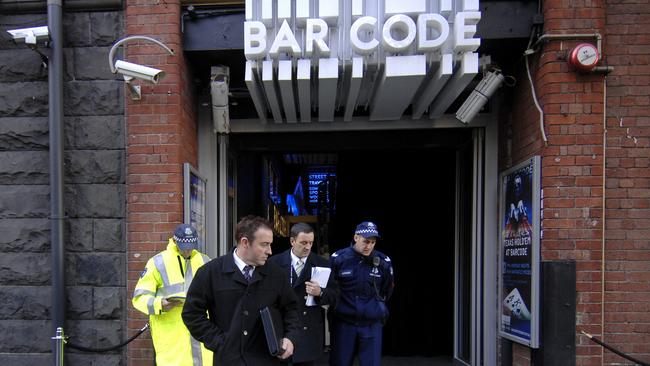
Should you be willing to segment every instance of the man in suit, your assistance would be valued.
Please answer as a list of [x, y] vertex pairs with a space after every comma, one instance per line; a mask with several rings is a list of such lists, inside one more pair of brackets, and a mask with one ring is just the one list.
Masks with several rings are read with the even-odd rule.
[[[199, 269], [188, 291], [182, 314], [182, 318], [193, 337], [204, 343], [206, 347], [214, 352], [213, 364], [233, 366], [259, 366], [280, 364], [280, 360], [291, 357], [298, 337], [298, 326], [297, 299], [289, 284], [285, 272], [273, 263], [267, 263], [268, 257], [272, 254], [271, 245], [273, 238], [272, 225], [261, 217], [247, 216], [237, 224], [235, 237], [237, 245], [235, 250], [210, 262]], [[283, 331], [277, 336], [282, 337], [280, 344], [284, 352], [276, 357], [270, 355], [259, 311], [267, 306], [272, 312], [281, 314]]]
[[[311, 272], [313, 267], [329, 267], [329, 261], [311, 252], [314, 239], [314, 229], [306, 223], [297, 223], [291, 228], [290, 235], [291, 249], [270, 258], [270, 262], [278, 264], [289, 281], [298, 299], [300, 324], [299, 325], [299, 340], [296, 346], [292, 360], [293, 366], [311, 366], [323, 354], [324, 340], [324, 324], [325, 318], [324, 309], [319, 305], [328, 305], [333, 308], [338, 298], [338, 288], [331, 275], [325, 288], [321, 288], [317, 282], [311, 280]], [[317, 306], [305, 306], [305, 300], [308, 295], [313, 295]]]

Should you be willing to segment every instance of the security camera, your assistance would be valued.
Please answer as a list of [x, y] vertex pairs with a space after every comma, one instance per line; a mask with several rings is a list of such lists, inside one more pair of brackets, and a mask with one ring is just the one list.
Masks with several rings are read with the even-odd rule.
[[456, 114], [457, 119], [464, 123], [469, 123], [482, 108], [486, 104], [488, 100], [498, 88], [504, 80], [504, 76], [498, 71], [488, 71], [484, 77], [475, 88], [458, 110]]
[[125, 76], [125, 78], [135, 78], [151, 82], [157, 84], [160, 78], [161, 78], [166, 74], [161, 70], [128, 62], [120, 60], [115, 61], [115, 72], [119, 73]]
[[49, 30], [47, 26], [39, 26], [41, 27], [23, 28], [25, 29], [7, 30], [12, 36], [15, 43], [19, 44], [24, 43], [30, 46], [36, 47], [37, 42], [44, 41], [49, 41]]
[[220, 133], [228, 133], [230, 128], [229, 123], [230, 122], [229, 115], [229, 67], [225, 66], [213, 66], [211, 69], [211, 81], [210, 85], [211, 89], [211, 95], [214, 131]]

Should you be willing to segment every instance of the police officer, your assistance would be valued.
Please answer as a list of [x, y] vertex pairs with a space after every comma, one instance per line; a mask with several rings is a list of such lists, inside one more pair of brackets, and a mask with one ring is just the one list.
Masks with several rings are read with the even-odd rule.
[[391, 295], [394, 287], [392, 262], [389, 257], [374, 249], [377, 240], [380, 236], [376, 225], [371, 222], [363, 222], [357, 226], [353, 239], [354, 241], [350, 247], [340, 250], [331, 255], [330, 261], [332, 273], [339, 285], [340, 293], [339, 301], [332, 315], [332, 351], [330, 355], [330, 366], [351, 366], [358, 351], [359, 366], [381, 366], [382, 327], [388, 316], [386, 302]]
[[181, 315], [186, 292], [198, 268], [210, 261], [209, 257], [197, 251], [198, 238], [197, 231], [191, 225], [181, 224], [176, 229], [172, 238], [169, 238], [167, 248], [149, 259], [136, 285], [132, 301], [134, 308], [148, 315], [155, 352], [157, 366], [172, 366], [183, 365], [200, 366], [213, 364], [212, 352], [208, 350], [199, 342], [192, 337], [183, 322]]

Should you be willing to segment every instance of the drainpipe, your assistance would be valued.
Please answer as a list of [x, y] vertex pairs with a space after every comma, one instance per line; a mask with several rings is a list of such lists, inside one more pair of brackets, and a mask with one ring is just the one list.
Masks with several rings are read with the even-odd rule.
[[[63, 71], [62, 0], [48, 0], [47, 4], [48, 14], [48, 25], [50, 33], [50, 46], [52, 50], [48, 63], [49, 107], [49, 138], [50, 160], [50, 209], [52, 268], [52, 335], [56, 337], [58, 327], [64, 329], [65, 313], [64, 251], [63, 228], [64, 213], [63, 200], [63, 153], [64, 149], [63, 142]], [[52, 341], [53, 356], [57, 354], [56, 341]]]
[[602, 58], [602, 36], [598, 33], [591, 33], [583, 34], [574, 33], [570, 34], [544, 34], [538, 38], [533, 47], [534, 48], [540, 43], [548, 40], [555, 39], [563, 40], [576, 39], [583, 39], [587, 38], [588, 39], [592, 38], [596, 40], [597, 47], [598, 53]]

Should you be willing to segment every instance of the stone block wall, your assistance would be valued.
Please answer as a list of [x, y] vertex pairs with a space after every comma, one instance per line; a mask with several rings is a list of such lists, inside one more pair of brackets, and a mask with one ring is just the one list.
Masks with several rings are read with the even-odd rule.
[[[66, 332], [73, 344], [96, 348], [111, 346], [128, 337], [126, 329], [127, 296], [126, 291], [126, 207], [124, 87], [119, 78], [110, 73], [107, 58], [111, 45], [124, 34], [123, 11], [64, 12], [64, 176], [65, 236]], [[51, 365], [51, 262], [48, 115], [48, 76], [37, 54], [25, 47], [14, 45], [4, 30], [47, 25], [47, 14], [0, 14], [0, 234], [0, 297], [4, 300], [0, 310], [0, 365]], [[125, 350], [120, 350], [104, 354], [82, 353], [67, 347], [66, 365], [126, 365]]]

